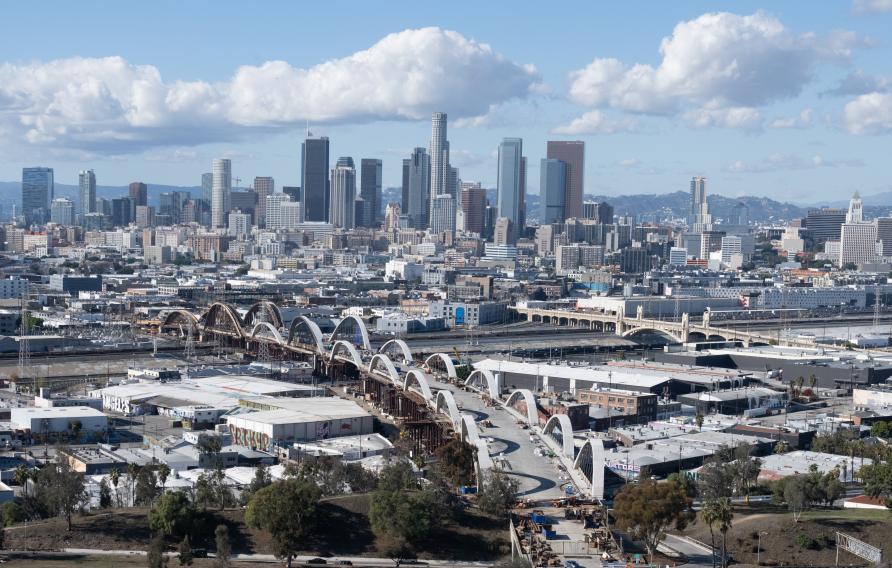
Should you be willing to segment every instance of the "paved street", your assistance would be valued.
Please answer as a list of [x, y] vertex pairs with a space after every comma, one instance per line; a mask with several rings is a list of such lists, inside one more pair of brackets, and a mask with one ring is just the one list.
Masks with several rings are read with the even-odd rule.
[[[558, 470], [558, 459], [535, 455], [534, 450], [545, 447], [537, 440], [532, 443], [529, 430], [522, 429], [515, 417], [506, 410], [493, 407], [485, 407], [483, 401], [477, 393], [462, 390], [452, 385], [432, 380], [432, 388], [450, 390], [463, 412], [475, 415], [481, 436], [489, 441], [490, 453], [497, 465], [520, 482], [519, 497], [533, 499], [550, 499], [563, 496], [563, 490], [559, 483], [562, 475], [566, 481], [566, 473]], [[493, 428], [481, 428], [479, 421], [487, 419], [492, 422]]]

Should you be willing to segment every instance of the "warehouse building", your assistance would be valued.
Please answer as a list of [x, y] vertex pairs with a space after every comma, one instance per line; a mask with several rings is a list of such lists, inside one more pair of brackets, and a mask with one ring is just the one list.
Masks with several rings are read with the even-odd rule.
[[23, 432], [25, 436], [34, 439], [41, 439], [45, 436], [55, 437], [68, 435], [77, 429], [80, 439], [87, 439], [91, 436], [104, 437], [108, 428], [108, 420], [105, 414], [95, 409], [82, 406], [66, 406], [64, 407], [26, 407], [10, 409], [10, 420], [12, 429]]
[[263, 402], [263, 409], [253, 412], [226, 416], [226, 421], [233, 436], [234, 443], [265, 451], [272, 452], [274, 446], [291, 445], [296, 442], [314, 441], [343, 436], [372, 434], [374, 417], [354, 402], [336, 397], [320, 397], [309, 399], [285, 399], [253, 400], [252, 403]]
[[490, 371], [496, 377], [501, 390], [529, 389], [535, 392], [566, 392], [577, 394], [582, 390], [595, 391], [601, 389], [629, 391], [635, 393], [650, 393], [662, 396], [674, 396], [678, 394], [743, 386], [749, 381], [748, 376], [721, 369], [690, 369], [675, 365], [647, 363], [619, 362], [624, 364], [592, 366], [586, 365], [557, 365], [545, 363], [511, 361], [494, 359], [485, 359], [474, 364], [474, 369]]
[[748, 388], [714, 391], [709, 391], [678, 396], [677, 400], [683, 404], [693, 406], [699, 414], [705, 415], [715, 413], [735, 416], [738, 415], [753, 416], [766, 414], [772, 410], [785, 407], [789, 398], [788, 393], [764, 387], [746, 387]]

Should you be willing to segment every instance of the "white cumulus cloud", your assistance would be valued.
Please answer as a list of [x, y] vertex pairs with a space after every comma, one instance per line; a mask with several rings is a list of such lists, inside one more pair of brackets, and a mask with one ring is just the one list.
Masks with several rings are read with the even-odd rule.
[[844, 119], [847, 130], [853, 134], [885, 134], [892, 133], [892, 93], [874, 92], [862, 95], [847, 103], [844, 108]]
[[663, 39], [659, 49], [661, 60], [657, 66], [640, 63], [631, 65], [612, 58], [597, 58], [587, 66], [570, 74], [569, 96], [572, 101], [588, 107], [617, 109], [629, 112], [660, 115], [684, 114], [695, 125], [751, 129], [761, 126], [762, 119], [758, 107], [772, 102], [797, 96], [812, 79], [817, 65], [829, 61], [846, 61], [853, 48], [868, 44], [865, 40], [850, 32], [840, 31], [821, 38], [814, 34], [795, 34], [776, 18], [762, 12], [749, 15], [740, 15], [729, 13], [706, 13], [695, 19], [678, 23], [670, 36]]
[[297, 126], [304, 122], [333, 123], [425, 119], [433, 110], [443, 110], [457, 118], [483, 115], [494, 105], [544, 91], [536, 67], [514, 63], [485, 44], [441, 28], [423, 28], [390, 34], [365, 50], [304, 69], [282, 61], [269, 61], [260, 65], [239, 67], [228, 81], [213, 83], [185, 80], [166, 82], [155, 66], [133, 64], [120, 57], [78, 58], [24, 64], [0, 63], [0, 130], [11, 145], [23, 143], [91, 151], [125, 153], [163, 145], [179, 146], [234, 139], [254, 132]]
[[853, 5], [853, 9], [855, 13], [862, 14], [884, 12], [892, 12], [892, 0], [854, 0]]
[[798, 129], [807, 128], [812, 125], [814, 112], [812, 108], [805, 108], [798, 115], [789, 117], [783, 117], [777, 118], [770, 122], [768, 127], [774, 129]]
[[580, 117], [573, 119], [570, 123], [556, 127], [550, 131], [554, 134], [569, 135], [610, 134], [620, 132], [628, 132], [636, 130], [636, 121], [629, 119], [616, 120], [609, 117], [599, 110], [592, 110], [584, 114]]

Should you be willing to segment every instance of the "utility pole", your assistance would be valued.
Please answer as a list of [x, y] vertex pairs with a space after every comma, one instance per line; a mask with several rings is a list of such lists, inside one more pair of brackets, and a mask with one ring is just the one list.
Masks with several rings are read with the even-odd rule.
[[29, 332], [28, 294], [27, 283], [26, 287], [21, 296], [20, 311], [19, 357], [18, 361], [19, 371], [19, 378], [22, 379], [30, 372], [30, 349], [28, 336]]

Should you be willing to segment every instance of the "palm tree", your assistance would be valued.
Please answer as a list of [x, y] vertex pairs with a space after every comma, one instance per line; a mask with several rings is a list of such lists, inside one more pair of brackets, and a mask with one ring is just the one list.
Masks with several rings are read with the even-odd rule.
[[20, 464], [16, 469], [14, 473], [14, 478], [16, 483], [22, 487], [23, 496], [27, 497], [28, 486], [27, 483], [31, 476], [30, 470], [23, 464]]
[[716, 566], [715, 557], [716, 542], [715, 541], [715, 526], [718, 522], [717, 517], [717, 511], [715, 505], [716, 501], [708, 501], [703, 504], [700, 512], [700, 516], [703, 521], [709, 527], [710, 532], [712, 552], [713, 568]]
[[704, 416], [703, 414], [698, 412], [695, 417], [695, 421], [697, 425], [698, 429], [698, 431], [702, 431], [702, 426], [704, 422]]
[[733, 511], [730, 498], [726, 497], [722, 497], [718, 499], [705, 502], [701, 510], [701, 519], [709, 526], [712, 541], [713, 553], [713, 566], [715, 567], [715, 531], [716, 527], [722, 535], [721, 554], [721, 568], [727, 568], [726, 540], [727, 534], [731, 527], [733, 515]]
[[121, 505], [121, 501], [120, 494], [118, 488], [120, 476], [120, 471], [116, 468], [112, 468], [109, 474], [109, 477], [113, 485], [115, 492], [115, 498], [116, 504], [120, 509]]
[[139, 472], [139, 466], [134, 463], [128, 463], [127, 473], [129, 482], [130, 502], [130, 506], [134, 506], [135, 494], [134, 496], [135, 486], [135, 482]]
[[170, 467], [166, 464], [163, 463], [157, 466], [156, 473], [158, 478], [161, 482], [162, 486], [162, 494], [166, 486], [166, 482], [171, 472]]

